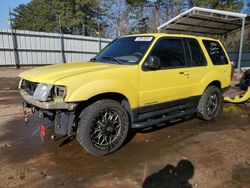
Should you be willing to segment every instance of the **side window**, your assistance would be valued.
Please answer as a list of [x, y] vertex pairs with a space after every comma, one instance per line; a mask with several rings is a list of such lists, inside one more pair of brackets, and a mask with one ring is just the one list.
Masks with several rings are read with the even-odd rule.
[[185, 57], [183, 45], [181, 39], [171, 38], [168, 38], [164, 39], [160, 39], [160, 40], [156, 45], [151, 53], [151, 56], [155, 56], [159, 58], [160, 59], [161, 67], [162, 68], [180, 67], [184, 67], [185, 65]]
[[221, 65], [228, 64], [228, 61], [224, 52], [221, 46], [218, 42], [214, 41], [207, 40], [203, 40], [203, 44], [204, 44], [207, 51], [211, 59], [213, 64], [216, 65]]
[[205, 57], [201, 48], [197, 40], [196, 39], [188, 38], [190, 39], [186, 39], [188, 43], [189, 51], [190, 51], [191, 61], [190, 66], [206, 66], [207, 64]]

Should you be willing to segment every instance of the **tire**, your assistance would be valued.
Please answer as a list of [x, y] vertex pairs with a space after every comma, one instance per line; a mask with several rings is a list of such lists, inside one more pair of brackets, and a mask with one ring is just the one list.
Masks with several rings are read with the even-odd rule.
[[129, 128], [129, 117], [127, 112], [124, 108], [119, 102], [107, 99], [103, 99], [105, 100], [100, 100], [92, 104], [84, 109], [81, 113], [76, 135], [78, 140], [80, 144], [86, 151], [95, 156], [101, 156], [106, 155], [115, 151], [122, 145], [127, 136]]
[[207, 121], [215, 119], [219, 113], [221, 105], [221, 91], [218, 87], [214, 86], [208, 86], [207, 88], [202, 95], [197, 108], [197, 116], [202, 119]]

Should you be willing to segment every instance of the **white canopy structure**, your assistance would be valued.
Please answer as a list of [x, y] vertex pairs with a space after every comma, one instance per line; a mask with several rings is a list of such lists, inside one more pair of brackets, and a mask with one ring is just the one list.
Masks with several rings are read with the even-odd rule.
[[214, 36], [217, 38], [237, 30], [241, 29], [240, 42], [238, 61], [238, 70], [240, 70], [241, 62], [241, 57], [243, 44], [244, 30], [246, 25], [250, 24], [250, 20], [246, 13], [244, 14], [226, 11], [216, 10], [197, 7], [194, 7], [182, 13], [163, 24], [157, 28], [158, 32], [161, 32], [161, 30], [166, 30], [167, 33], [181, 33], [206, 36]]

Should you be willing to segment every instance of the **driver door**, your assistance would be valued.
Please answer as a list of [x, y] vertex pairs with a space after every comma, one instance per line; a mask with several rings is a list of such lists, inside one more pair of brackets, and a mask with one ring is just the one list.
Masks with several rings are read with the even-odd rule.
[[185, 53], [184, 49], [183, 40], [180, 38], [166, 37], [168, 38], [162, 38], [158, 41], [149, 56], [155, 56], [159, 58], [160, 62], [160, 68], [157, 70], [151, 70], [144, 66], [145, 62], [140, 73], [140, 113], [143, 113], [155, 110], [157, 110], [187, 103], [187, 101], [191, 94], [192, 89], [191, 84], [189, 78], [189, 69], [186, 64], [185, 57]]

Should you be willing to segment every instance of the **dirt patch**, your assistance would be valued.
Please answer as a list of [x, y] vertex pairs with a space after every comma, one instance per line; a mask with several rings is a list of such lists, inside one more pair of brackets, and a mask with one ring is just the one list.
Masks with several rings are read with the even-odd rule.
[[26, 70], [28, 70], [31, 68], [19, 68], [21, 69], [14, 68], [0, 67], [0, 77], [3, 78], [14, 78], [18, 77], [18, 75], [22, 72]]

